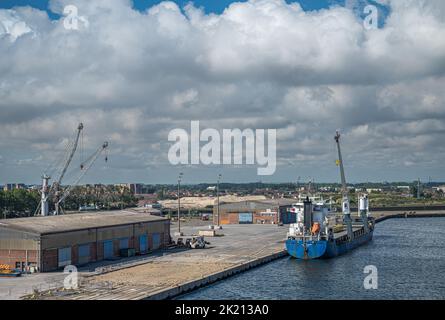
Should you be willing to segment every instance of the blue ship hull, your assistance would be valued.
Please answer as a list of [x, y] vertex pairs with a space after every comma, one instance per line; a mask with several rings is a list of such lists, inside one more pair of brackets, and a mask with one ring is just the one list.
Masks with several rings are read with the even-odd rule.
[[345, 241], [341, 242], [337, 240], [316, 240], [312, 241], [308, 240], [305, 242], [302, 240], [287, 239], [286, 243], [286, 249], [289, 255], [298, 259], [309, 260], [323, 258], [330, 258], [338, 256], [348, 252], [372, 240], [373, 234], [373, 229], [372, 231], [354, 238], [352, 241]]

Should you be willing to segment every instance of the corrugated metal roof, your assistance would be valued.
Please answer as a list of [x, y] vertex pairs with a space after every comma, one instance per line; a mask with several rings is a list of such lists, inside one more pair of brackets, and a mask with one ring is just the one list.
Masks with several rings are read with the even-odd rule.
[[56, 216], [36, 217], [20, 218], [1, 220], [0, 227], [13, 229], [36, 234], [45, 234], [81, 230], [93, 228], [107, 227], [139, 223], [169, 220], [166, 218], [150, 215], [146, 213], [139, 213], [125, 210], [123, 211], [111, 211], [90, 213], [62, 215]]
[[280, 199], [275, 199], [261, 200], [257, 202], [265, 203], [276, 206], [278, 205], [281, 206], [289, 206], [299, 201], [295, 199], [283, 198], [278, 198]]
[[224, 203], [220, 204], [220, 209], [224, 210], [245, 211], [253, 210], [258, 209], [265, 209], [270, 208], [270, 205], [262, 203], [255, 202], [253, 201], [241, 201], [243, 202], [229, 203]]
[[269, 199], [271, 200], [251, 201], [246, 201], [231, 203], [220, 203], [220, 209], [229, 211], [232, 210], [239, 212], [239, 211], [260, 210], [272, 209], [278, 206], [289, 206], [297, 201], [294, 199]]

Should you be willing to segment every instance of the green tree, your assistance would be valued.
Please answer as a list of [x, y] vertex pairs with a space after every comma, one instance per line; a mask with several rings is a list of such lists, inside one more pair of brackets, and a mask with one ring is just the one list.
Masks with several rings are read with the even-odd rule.
[[15, 189], [8, 191], [1, 191], [0, 196], [0, 204], [1, 218], [27, 217], [33, 215], [39, 203], [39, 199], [40, 197], [38, 191], [34, 190]]

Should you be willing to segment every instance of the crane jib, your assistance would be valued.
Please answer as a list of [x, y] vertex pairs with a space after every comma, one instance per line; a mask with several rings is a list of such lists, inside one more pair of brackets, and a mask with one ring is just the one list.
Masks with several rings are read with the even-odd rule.
[[78, 126], [77, 131], [78, 129], [77, 134], [74, 143], [73, 147], [70, 153], [67, 161], [65, 164], [59, 177], [57, 180], [58, 185], [60, 185], [65, 174], [72, 160], [77, 149], [80, 136], [83, 129], [83, 123], [80, 123]]
[[[63, 191], [60, 189], [62, 181], [72, 161], [78, 147], [81, 135], [83, 136], [83, 123], [79, 123], [75, 139], [68, 144], [67, 151], [63, 167], [58, 178], [54, 180], [54, 182], [49, 189], [48, 186], [48, 181], [51, 179], [49, 175], [45, 174], [43, 176], [42, 193], [41, 200], [37, 209], [36, 212], [41, 208], [41, 215], [44, 216], [49, 215], [49, 202], [50, 197], [55, 205], [55, 214], [57, 215], [61, 209], [60, 204], [67, 198], [74, 186], [78, 184], [82, 178], [88, 171], [102, 152], [108, 148], [108, 142], [104, 142], [91, 156], [81, 163], [80, 168], [80, 172], [76, 180]], [[106, 161], [108, 161], [108, 157], [106, 155]], [[81, 154], [81, 161], [83, 157]], [[80, 142], [82, 148], [82, 142]]]
[[338, 164], [340, 168], [341, 180], [342, 186], [342, 190], [343, 194], [347, 193], [347, 187], [344, 169], [341, 151], [340, 146], [340, 134], [337, 130], [336, 134], [335, 139], [337, 145], [338, 153]]
[[58, 201], [57, 204], [59, 204], [65, 200], [69, 195], [74, 186], [76, 186], [91, 167], [103, 151], [108, 148], [108, 142], [105, 142], [102, 146], [95, 151], [88, 159], [87, 161], [82, 164], [83, 165], [83, 169], [73, 184], [68, 187]]

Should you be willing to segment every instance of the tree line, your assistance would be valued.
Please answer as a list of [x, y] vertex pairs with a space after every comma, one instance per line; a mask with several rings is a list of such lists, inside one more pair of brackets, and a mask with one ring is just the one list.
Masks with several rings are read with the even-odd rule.
[[40, 200], [40, 193], [36, 190], [15, 189], [10, 191], [0, 190], [0, 218], [4, 219], [7, 218], [27, 217], [33, 215], [37, 208]]
[[65, 210], [78, 210], [80, 206], [95, 206], [102, 210], [124, 209], [123, 208], [133, 207], [137, 205], [137, 200], [128, 187], [124, 187], [111, 185], [88, 185], [86, 186], [78, 186], [74, 187], [62, 205]]
[[[133, 207], [137, 205], [137, 200], [128, 188], [109, 185], [90, 186], [77, 186], [72, 189], [69, 195], [62, 203], [62, 208], [66, 211], [78, 211], [81, 206], [97, 207], [100, 210], [109, 210]], [[26, 217], [32, 216], [36, 213], [42, 196], [38, 190], [15, 189], [13, 190], [0, 190], [0, 219]], [[50, 212], [54, 210], [54, 201], [50, 201]]]

